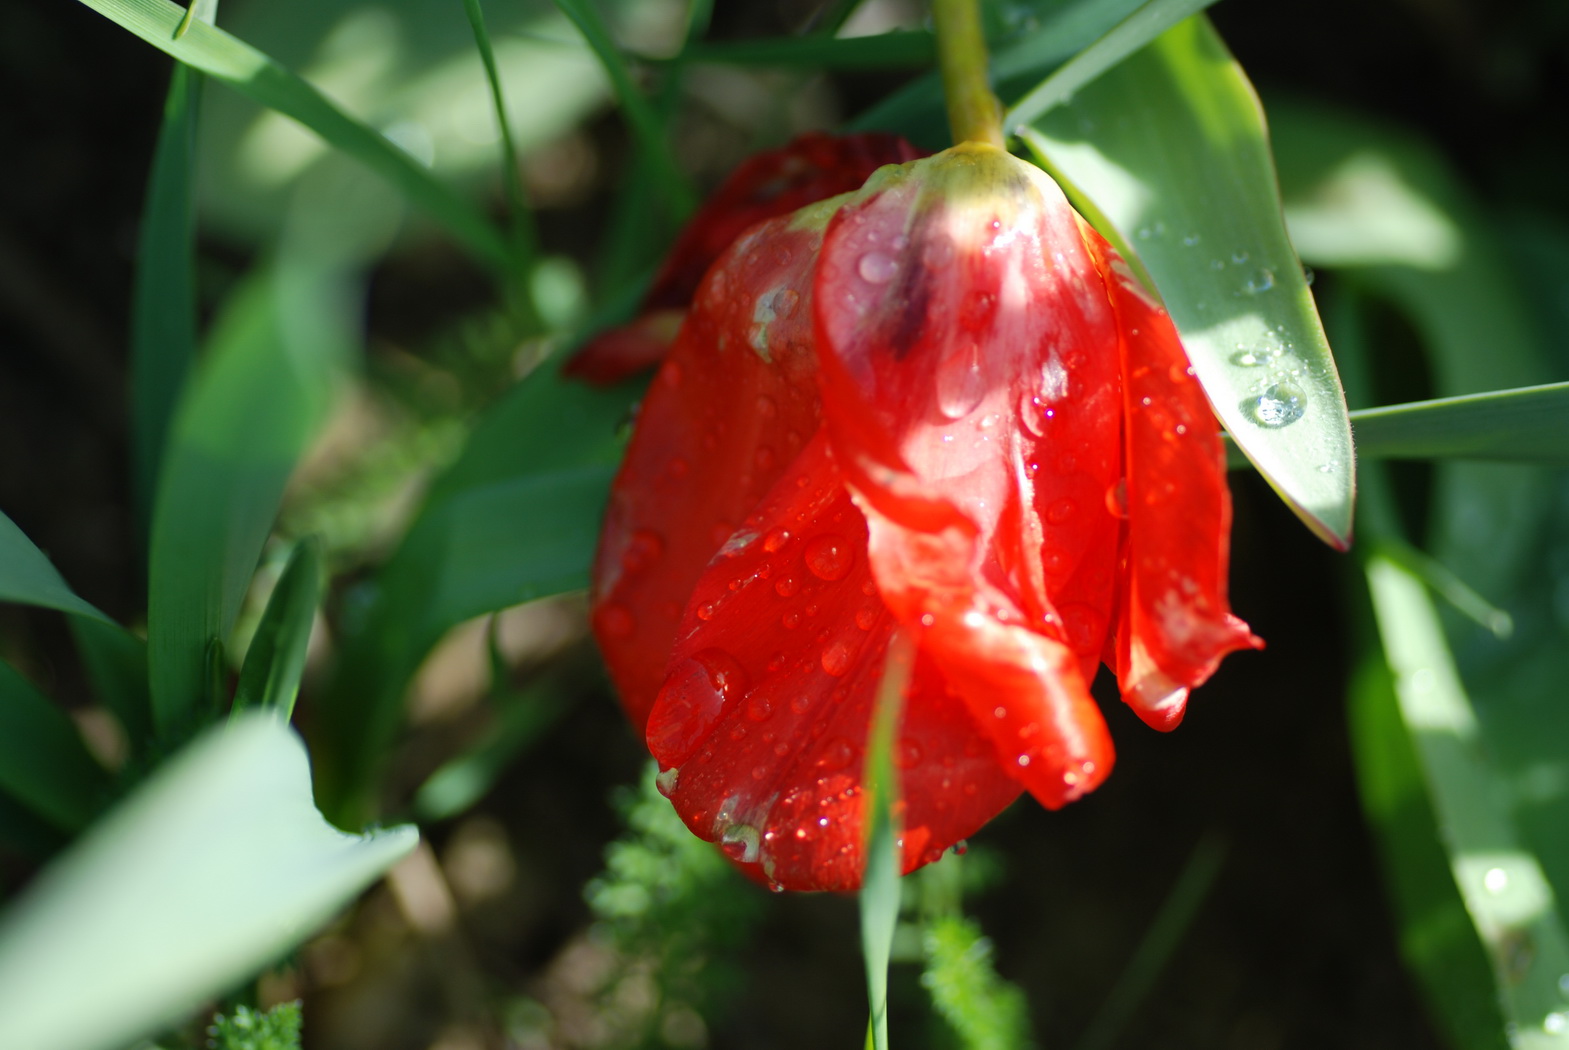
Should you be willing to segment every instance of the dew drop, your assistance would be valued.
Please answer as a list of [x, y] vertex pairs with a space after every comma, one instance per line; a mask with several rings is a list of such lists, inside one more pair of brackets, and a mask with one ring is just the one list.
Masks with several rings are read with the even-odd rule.
[[1268, 429], [1279, 429], [1297, 421], [1304, 415], [1306, 407], [1302, 393], [1296, 386], [1285, 380], [1271, 385], [1258, 395], [1242, 402], [1240, 406], [1243, 413], [1251, 422]]
[[698, 619], [705, 622], [710, 621], [717, 611], [714, 603], [704, 603], [696, 608], [696, 614]]
[[1490, 893], [1499, 894], [1505, 891], [1509, 885], [1509, 875], [1503, 868], [1495, 867], [1487, 870], [1483, 877], [1484, 888]]
[[908, 770], [916, 766], [923, 757], [923, 751], [919, 744], [912, 740], [904, 740], [899, 745], [895, 755], [895, 761], [900, 769]]
[[1105, 498], [1107, 511], [1114, 517], [1125, 520], [1128, 516], [1128, 500], [1126, 479], [1120, 479], [1117, 483], [1107, 489]]
[[792, 630], [799, 626], [801, 618], [799, 613], [792, 611], [785, 614], [781, 617], [781, 625], [788, 630]]
[[868, 604], [860, 607], [855, 614], [855, 622], [857, 627], [862, 630], [870, 630], [876, 623], [878, 611], [875, 606]]
[[640, 529], [633, 532], [623, 553], [621, 560], [623, 569], [628, 573], [638, 573], [646, 570], [660, 558], [664, 551], [664, 542], [658, 534], [649, 529]]
[[813, 574], [826, 581], [837, 581], [847, 575], [854, 562], [855, 553], [852, 547], [838, 535], [826, 533], [813, 538], [807, 543], [803, 553], [806, 565]]
[[982, 371], [979, 344], [970, 343], [963, 348], [945, 357], [937, 366], [935, 378], [937, 403], [940, 412], [948, 419], [958, 419], [967, 415], [979, 405], [985, 394], [985, 377]]
[[1259, 294], [1273, 288], [1275, 279], [1273, 272], [1266, 268], [1258, 271], [1244, 283], [1243, 291], [1249, 295]]
[[831, 772], [843, 769], [850, 765], [855, 756], [855, 749], [848, 740], [842, 737], [837, 737], [827, 742], [818, 765], [825, 771]]
[[687, 759], [713, 730], [726, 703], [745, 694], [750, 686], [746, 673], [734, 656], [720, 649], [711, 648], [700, 651], [677, 665], [666, 678], [650, 713], [647, 729], [647, 741], [651, 752], [664, 766], [678, 766]]
[[820, 661], [823, 671], [834, 677], [840, 677], [847, 673], [852, 663], [854, 651], [850, 643], [843, 640], [836, 640], [828, 645], [822, 652]]
[[1022, 768], [1030, 766], [1031, 761], [1031, 756], [1027, 754], [1020, 754], [1017, 758], [1017, 765]]
[[679, 776], [679, 768], [672, 767], [661, 771], [655, 777], [656, 789], [666, 798], [672, 797], [676, 790]]
[[730, 859], [745, 863], [756, 863], [760, 853], [760, 836], [757, 828], [744, 824], [736, 824], [729, 827], [722, 833], [720, 841], [721, 848]]
[[884, 253], [872, 251], [862, 256], [858, 262], [857, 271], [862, 279], [872, 284], [887, 284], [898, 272], [898, 262]]
[[755, 722], [762, 722], [768, 720], [773, 712], [772, 703], [766, 695], [764, 690], [758, 690], [749, 698], [745, 708], [746, 717]]
[[1201, 237], [1199, 233], [1195, 232], [1191, 232], [1183, 236], [1182, 243], [1184, 246], [1191, 247], [1195, 246], [1201, 242]]
[[774, 590], [780, 597], [787, 598], [794, 596], [799, 591], [800, 585], [799, 579], [791, 574], [785, 574], [775, 581]]
[[773, 311], [778, 318], [788, 318], [793, 315], [798, 305], [800, 297], [796, 291], [788, 288], [782, 288], [774, 294], [772, 305]]
[[789, 543], [792, 537], [789, 531], [775, 528], [763, 537], [763, 551], [770, 553], [775, 553]]

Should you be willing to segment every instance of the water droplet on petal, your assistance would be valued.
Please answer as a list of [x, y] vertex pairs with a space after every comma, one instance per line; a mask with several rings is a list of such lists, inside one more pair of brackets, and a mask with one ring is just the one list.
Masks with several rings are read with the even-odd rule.
[[857, 271], [862, 279], [872, 284], [886, 284], [898, 273], [899, 264], [895, 259], [880, 252], [872, 251], [862, 256], [858, 262]]
[[1109, 513], [1116, 518], [1123, 519], [1128, 518], [1128, 503], [1126, 479], [1120, 479], [1117, 483], [1106, 490], [1106, 506]]
[[726, 703], [745, 694], [750, 687], [746, 672], [732, 654], [711, 647], [681, 662], [667, 676], [650, 713], [646, 734], [649, 750], [662, 765], [676, 766], [684, 762], [712, 731]]
[[621, 557], [623, 569], [629, 573], [638, 573], [646, 570], [660, 558], [664, 551], [664, 542], [658, 534], [648, 529], [640, 529], [633, 532]]
[[853, 661], [854, 649], [851, 644], [843, 640], [836, 640], [828, 645], [822, 652], [820, 663], [824, 672], [835, 677], [840, 677], [847, 673]]
[[1256, 397], [1245, 400], [1240, 406], [1243, 413], [1251, 422], [1268, 429], [1278, 429], [1295, 422], [1304, 415], [1306, 407], [1303, 395], [1299, 389], [1289, 382], [1283, 381], [1271, 385]]
[[666, 798], [672, 797], [678, 785], [679, 769], [674, 767], [660, 771], [655, 778], [656, 788]]
[[937, 404], [940, 412], [948, 419], [958, 419], [967, 415], [979, 405], [985, 394], [985, 377], [982, 371], [979, 344], [970, 343], [940, 360], [935, 377]]
[[807, 566], [813, 574], [826, 581], [836, 581], [846, 576], [854, 562], [855, 550], [840, 536], [830, 533], [826, 533], [809, 540], [804, 550], [803, 556]]
[[791, 574], [785, 574], [775, 581], [774, 590], [780, 597], [787, 598], [794, 596], [799, 591], [800, 585], [799, 579]]
[[798, 305], [800, 297], [796, 291], [788, 288], [782, 288], [775, 292], [772, 305], [773, 310], [778, 318], [788, 318], [793, 315]]
[[786, 530], [774, 529], [764, 536], [763, 543], [764, 552], [772, 553], [776, 552], [786, 545], [791, 539], [791, 533]]
[[869, 630], [875, 625], [878, 614], [878, 608], [869, 604], [861, 607], [855, 612], [855, 622], [857, 627], [862, 630]]
[[744, 824], [735, 824], [725, 829], [720, 840], [721, 848], [730, 859], [745, 863], [756, 863], [760, 853], [760, 836], [757, 828]]
[[696, 615], [699, 620], [706, 622], [711, 620], [717, 611], [714, 603], [704, 603], [696, 608]]

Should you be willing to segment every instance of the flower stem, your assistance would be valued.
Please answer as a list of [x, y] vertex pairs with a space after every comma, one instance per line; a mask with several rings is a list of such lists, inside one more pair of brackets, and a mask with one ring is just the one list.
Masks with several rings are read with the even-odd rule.
[[931, 0], [940, 68], [952, 137], [955, 143], [978, 142], [1004, 148], [1000, 106], [990, 89], [987, 76], [988, 59], [979, 16], [978, 0]]

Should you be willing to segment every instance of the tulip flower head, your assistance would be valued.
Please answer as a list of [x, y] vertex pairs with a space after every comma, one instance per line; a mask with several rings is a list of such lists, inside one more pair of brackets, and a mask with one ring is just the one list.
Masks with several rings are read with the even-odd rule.
[[890, 639], [904, 629], [917, 647], [897, 748], [904, 870], [935, 860], [1026, 790], [1051, 809], [1091, 792], [1112, 770], [1113, 745], [1088, 685], [1102, 661], [1114, 670], [1124, 700], [1155, 729], [1175, 728], [1190, 693], [1230, 650], [1261, 645], [1226, 605], [1229, 503], [1216, 423], [1168, 317], [1044, 173], [996, 148], [972, 143], [876, 171], [860, 189], [751, 226], [709, 269], [644, 403], [612, 497], [595, 570], [594, 627], [627, 710], [661, 768], [659, 784], [689, 827], [777, 888], [852, 890], [862, 876], [862, 770], [870, 715]]

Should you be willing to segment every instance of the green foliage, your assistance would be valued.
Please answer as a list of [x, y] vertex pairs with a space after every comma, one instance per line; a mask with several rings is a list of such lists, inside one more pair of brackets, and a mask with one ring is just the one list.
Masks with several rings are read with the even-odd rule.
[[303, 1019], [300, 1001], [279, 1004], [266, 1011], [257, 1011], [240, 1004], [231, 1015], [217, 1014], [208, 1030], [210, 1050], [299, 1050]]
[[656, 788], [655, 766], [649, 765], [638, 790], [624, 792], [617, 803], [627, 830], [605, 850], [605, 870], [585, 887], [585, 895], [603, 936], [616, 953], [619, 972], [647, 972], [658, 989], [653, 1010], [640, 1014], [617, 1013], [607, 1004], [608, 1016], [619, 1022], [620, 1034], [614, 1045], [630, 1048], [664, 1046], [661, 1021], [688, 1009], [704, 1016], [722, 1007], [740, 975], [727, 961], [728, 954], [744, 942], [759, 913], [762, 897], [742, 880], [715, 847], [693, 836]]
[[1023, 1050], [1031, 1045], [1026, 998], [1020, 989], [998, 976], [994, 968], [992, 946], [975, 922], [955, 915], [935, 918], [922, 929], [922, 944], [925, 960], [920, 984], [929, 991], [936, 1011], [952, 1029], [964, 1050]]

